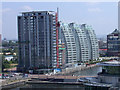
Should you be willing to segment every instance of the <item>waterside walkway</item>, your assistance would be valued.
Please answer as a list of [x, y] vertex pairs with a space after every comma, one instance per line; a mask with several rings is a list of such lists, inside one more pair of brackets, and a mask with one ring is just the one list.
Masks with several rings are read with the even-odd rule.
[[[83, 70], [97, 66], [94, 64], [95, 65], [84, 66], [86, 65], [81, 65], [77, 67], [73, 68], [69, 68], [62, 71], [62, 72], [51, 75], [45, 75], [35, 74], [31, 74], [27, 75], [30, 77], [26, 78], [19, 79], [13, 80], [8, 79], [3, 81], [2, 82], [1, 87], [4, 88], [6, 88], [17, 87], [17, 86], [25, 84], [26, 82], [31, 83], [59, 83], [61, 82], [50, 82], [49, 79], [50, 80], [54, 79], [55, 80], [60, 79], [57, 81], [61, 80], [65, 80], [62, 82], [61, 83], [65, 84], [69, 83], [67, 84], [78, 84], [78, 82], [76, 82], [78, 78], [85, 77], [89, 77], [87, 76], [70, 76], [69, 74]], [[45, 79], [42, 81], [37, 81], [41, 79]], [[49, 81], [45, 82], [44, 82], [44, 80], [48, 80]], [[95, 77], [97, 76], [93, 76], [91, 77]], [[64, 82], [68, 81], [67, 82], [67, 83]], [[32, 80], [34, 79], [35, 81]], [[30, 81], [31, 79], [32, 81]], [[74, 80], [74, 83], [73, 82]]]

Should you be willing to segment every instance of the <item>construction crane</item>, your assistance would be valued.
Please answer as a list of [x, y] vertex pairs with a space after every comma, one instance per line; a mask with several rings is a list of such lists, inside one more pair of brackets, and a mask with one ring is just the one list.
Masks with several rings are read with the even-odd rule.
[[59, 68], [59, 49], [58, 42], [59, 44], [58, 40], [58, 36], [59, 38], [58, 33], [59, 31], [58, 30], [60, 26], [58, 20], [58, 9], [57, 7], [56, 18], [56, 46], [57, 44], [56, 49], [57, 61], [57, 66], [55, 67]]

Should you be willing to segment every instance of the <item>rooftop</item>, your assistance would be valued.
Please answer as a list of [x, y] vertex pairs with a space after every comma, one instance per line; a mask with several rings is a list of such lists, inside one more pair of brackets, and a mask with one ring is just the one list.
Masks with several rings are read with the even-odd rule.
[[32, 11], [30, 12], [21, 12], [22, 14], [26, 14], [37, 15], [42, 13], [43, 15], [43, 13], [46, 14], [55, 14], [55, 11]]
[[116, 34], [120, 33], [120, 31], [116, 29], [112, 32], [112, 34]]
[[29, 12], [21, 12], [24, 13], [36, 13], [47, 12], [56, 12], [54, 11], [31, 11]]

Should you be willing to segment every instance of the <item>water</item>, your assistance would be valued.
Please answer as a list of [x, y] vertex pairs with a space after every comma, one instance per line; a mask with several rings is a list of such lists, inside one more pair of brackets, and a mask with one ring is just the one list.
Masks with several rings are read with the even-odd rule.
[[[100, 88], [95, 88], [97, 87], [92, 88], [94, 87], [90, 88], [86, 87], [82, 85], [69, 85], [55, 84], [27, 84], [23, 86], [21, 86], [10, 90], [30, 90], [30, 89], [34, 90], [38, 89], [36, 90], [41, 90], [45, 89], [46, 90], [46, 89], [53, 90], [69, 90], [67, 89], [72, 90], [102, 90], [104, 89]], [[97, 76], [97, 73], [100, 72], [101, 72], [102, 68], [100, 67], [94, 67], [92, 68], [78, 72], [72, 73], [76, 76]], [[105, 89], [103, 90], [108, 90], [107, 89], [103, 88]]]
[[56, 84], [27, 84], [24, 86], [22, 86], [11, 90], [15, 90], [19, 89], [17, 90], [26, 89], [30, 89], [30, 88], [34, 89], [32, 88], [37, 89], [45, 89], [43, 88], [52, 89], [50, 88], [54, 89], [58, 89], [62, 90], [68, 88], [66, 89], [70, 89], [74, 90], [74, 88], [80, 88], [81, 90], [85, 88], [84, 86], [80, 85], [66, 85], [58, 84], [60, 85]]

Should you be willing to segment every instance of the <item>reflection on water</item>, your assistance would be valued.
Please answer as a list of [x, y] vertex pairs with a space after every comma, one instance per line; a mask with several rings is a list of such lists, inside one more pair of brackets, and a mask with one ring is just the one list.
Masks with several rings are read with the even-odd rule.
[[[84, 88], [84, 86], [78, 85], [66, 85], [58, 84], [60, 85], [56, 84], [46, 84], [48, 85], [44, 84], [28, 84], [30, 85], [26, 85], [26, 87], [33, 88]], [[24, 87], [23, 86], [23, 88], [24, 88]]]
[[108, 88], [102, 87], [89, 87], [81, 85], [69, 85], [55, 84], [26, 84], [26, 85], [19, 87], [18, 87], [14, 89], [11, 90], [110, 90]]
[[35, 90], [45, 90], [43, 89], [47, 90], [45, 89], [49, 90], [47, 89], [52, 90], [73, 90], [77, 89], [81, 90], [85, 90], [85, 87], [81, 85], [69, 85], [55, 84], [27, 84], [23, 86], [21, 86], [10, 90], [32, 90], [30, 89]]

